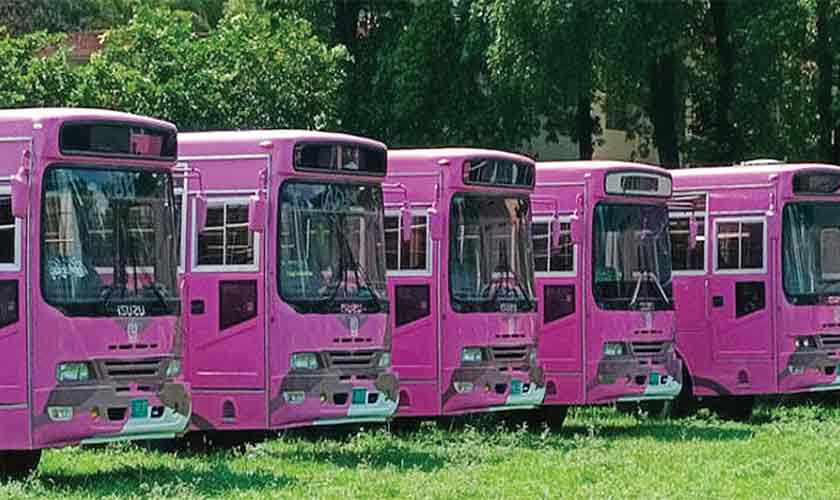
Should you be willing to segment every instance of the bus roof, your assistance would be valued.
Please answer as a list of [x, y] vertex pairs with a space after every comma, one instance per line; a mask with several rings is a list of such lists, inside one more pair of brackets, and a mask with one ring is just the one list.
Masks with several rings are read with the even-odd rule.
[[501, 150], [459, 147], [449, 147], [445, 148], [428, 148], [406, 149], [391, 149], [389, 152], [389, 160], [429, 160], [435, 162], [443, 160], [455, 161], [483, 156], [508, 159], [512, 161], [534, 163], [534, 160], [526, 156]]
[[303, 130], [282, 129], [277, 130], [218, 131], [198, 132], [183, 133], [179, 134], [179, 155], [186, 156], [216, 154], [243, 154], [264, 153], [267, 149], [261, 144], [266, 141], [295, 143], [305, 141], [335, 143], [354, 143], [383, 149], [387, 149], [385, 144], [368, 138], [340, 133]]
[[537, 162], [537, 187], [543, 182], [570, 182], [581, 181], [581, 173], [601, 174], [615, 170], [634, 170], [662, 174], [671, 172], [657, 166], [631, 162], [615, 161], [552, 161], [548, 162]]
[[689, 168], [671, 171], [675, 189], [697, 188], [718, 185], [731, 185], [767, 182], [772, 175], [790, 176], [797, 173], [807, 171], [829, 171], [833, 173], [840, 173], [840, 166], [828, 164], [812, 163], [795, 163], [789, 164], [782, 163], [776, 164], [740, 165], [717, 167]]
[[137, 122], [147, 126], [171, 130], [175, 130], [175, 126], [169, 122], [134, 114], [95, 108], [20, 108], [16, 109], [0, 109], [0, 124], [12, 124], [24, 122], [35, 123], [40, 123], [54, 121], [67, 121], [102, 120], [120, 122]]

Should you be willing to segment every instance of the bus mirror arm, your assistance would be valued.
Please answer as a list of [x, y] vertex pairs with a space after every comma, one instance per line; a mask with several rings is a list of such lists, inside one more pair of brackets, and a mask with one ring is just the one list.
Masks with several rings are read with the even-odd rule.
[[439, 241], [443, 239], [443, 228], [441, 216], [436, 207], [432, 206], [428, 211], [429, 224], [429, 228], [431, 239], [435, 241]]
[[196, 212], [195, 219], [196, 229], [199, 233], [203, 231], [205, 227], [206, 223], [207, 215], [207, 198], [201, 193], [195, 196], [195, 208]]
[[561, 236], [561, 224], [559, 216], [556, 212], [551, 221], [551, 226], [550, 228], [552, 237], [551, 244], [553, 248], [557, 248], [560, 246]]
[[11, 209], [13, 217], [21, 219], [26, 218], [29, 202], [29, 165], [31, 153], [27, 149], [22, 153], [21, 164], [16, 174], [12, 176], [10, 181]]
[[[582, 230], [580, 221], [580, 217], [577, 211], [575, 211], [570, 218], [569, 222], [570, 228], [570, 238], [573, 243], [580, 243], [582, 239]], [[557, 236], [559, 244], [559, 230]]]

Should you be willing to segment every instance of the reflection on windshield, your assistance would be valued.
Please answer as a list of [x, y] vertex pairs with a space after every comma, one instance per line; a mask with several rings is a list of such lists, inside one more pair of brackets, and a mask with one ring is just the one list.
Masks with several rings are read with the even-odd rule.
[[282, 297], [302, 312], [330, 313], [345, 312], [362, 312], [349, 310], [356, 304], [366, 312], [387, 312], [385, 284], [385, 267], [382, 194], [378, 185], [317, 183], [289, 181], [283, 185], [281, 196], [279, 244], [279, 286]]
[[668, 233], [668, 215], [665, 205], [600, 204], [595, 207], [593, 229], [593, 291], [599, 307], [606, 309], [672, 309], [671, 262], [670, 241]]
[[785, 293], [793, 304], [815, 304], [833, 297], [840, 297], [840, 206], [832, 203], [790, 203], [785, 206], [783, 217], [783, 268]]
[[533, 278], [533, 259], [530, 234], [529, 202], [524, 198], [458, 194], [452, 200], [450, 232], [449, 278], [453, 309], [460, 312], [530, 311], [534, 309]]
[[[47, 170], [44, 176], [44, 193], [42, 219], [42, 290], [45, 299], [68, 315], [107, 316], [119, 315], [130, 310], [133, 315], [176, 314], [179, 306], [176, 285], [176, 268], [171, 177], [166, 171], [152, 171], [54, 167]], [[143, 307], [126, 309], [126, 305]]]

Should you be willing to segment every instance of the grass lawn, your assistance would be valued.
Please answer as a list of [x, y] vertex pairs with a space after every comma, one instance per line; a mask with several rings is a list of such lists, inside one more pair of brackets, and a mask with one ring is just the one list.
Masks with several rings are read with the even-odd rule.
[[759, 497], [840, 498], [840, 406], [808, 404], [789, 405], [761, 404], [749, 424], [722, 422], [705, 412], [684, 421], [653, 420], [622, 415], [609, 408], [584, 408], [572, 410], [562, 432], [510, 430], [488, 417], [475, 418], [457, 428], [426, 422], [414, 431], [389, 432], [385, 427], [341, 432], [326, 437], [297, 432], [275, 436], [237, 448], [218, 446], [206, 452], [152, 452], [130, 445], [95, 448], [73, 448], [46, 452], [36, 475], [26, 481], [0, 485], [0, 498], [205, 498], [363, 498], [386, 497], [415, 498], [511, 498], [565, 497], [629, 498], [650, 497], [687, 498]]

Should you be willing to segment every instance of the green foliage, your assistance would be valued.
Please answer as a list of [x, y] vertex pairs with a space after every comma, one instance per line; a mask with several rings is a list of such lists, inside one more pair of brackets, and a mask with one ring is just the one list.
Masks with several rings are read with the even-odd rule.
[[51, 48], [59, 45], [62, 37], [41, 32], [12, 37], [4, 28], [0, 28], [0, 108], [44, 106], [57, 106], [72, 102], [71, 94], [76, 84], [77, 78], [69, 69], [66, 56], [66, 50]]
[[236, 15], [224, 18], [215, 29], [205, 36], [195, 33], [188, 13], [141, 7], [129, 24], [106, 32], [102, 51], [94, 55], [90, 63], [80, 69], [81, 80], [75, 95], [79, 105], [105, 107], [165, 118], [174, 122], [183, 130], [247, 128], [276, 128], [291, 127], [320, 128], [335, 125], [339, 90], [343, 77], [341, 65], [347, 56], [344, 48], [330, 48], [314, 37], [309, 24], [298, 17], [279, 18], [279, 30], [271, 30], [269, 16], [256, 13]]

